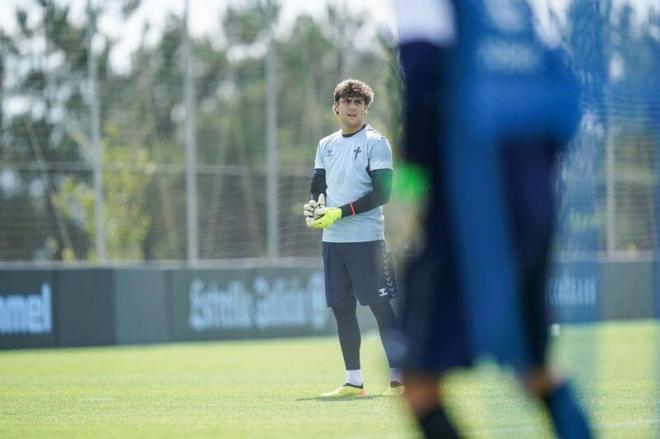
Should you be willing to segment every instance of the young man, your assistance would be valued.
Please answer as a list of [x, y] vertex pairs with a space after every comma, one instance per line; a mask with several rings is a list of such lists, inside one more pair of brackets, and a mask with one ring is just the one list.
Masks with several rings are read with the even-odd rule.
[[369, 306], [375, 317], [391, 370], [391, 383], [384, 395], [402, 394], [401, 377], [394, 353], [396, 349], [396, 319], [390, 301], [397, 294], [391, 257], [384, 239], [384, 219], [382, 206], [389, 201], [392, 182], [392, 154], [388, 140], [365, 122], [367, 113], [375, 95], [368, 84], [350, 78], [338, 84], [334, 91], [333, 110], [339, 120], [341, 129], [319, 141], [311, 185], [311, 200], [303, 206], [306, 223], [310, 228], [323, 229], [322, 242], [326, 300], [336, 319], [339, 340], [346, 369], [345, 383], [336, 390], [320, 395], [324, 397], [366, 397], [360, 363], [361, 336], [356, 313], [356, 299], [363, 306]]
[[426, 222], [427, 241], [425, 251], [408, 267], [405, 284], [408, 293], [402, 316], [407, 348], [404, 369], [406, 399], [426, 437], [458, 438], [458, 433], [443, 407], [442, 378], [453, 369], [470, 366], [476, 359], [487, 356], [513, 368], [530, 393], [545, 406], [559, 438], [587, 438], [591, 436], [587, 421], [568, 384], [547, 366], [548, 320], [545, 298], [555, 213], [554, 172], [557, 155], [569, 141], [579, 118], [575, 80], [556, 51], [550, 49], [536, 37], [531, 10], [525, 0], [494, 2], [487, 0], [396, 0], [400, 32], [400, 57], [406, 81], [405, 115], [406, 137], [404, 148], [407, 161], [428, 172], [432, 183]]

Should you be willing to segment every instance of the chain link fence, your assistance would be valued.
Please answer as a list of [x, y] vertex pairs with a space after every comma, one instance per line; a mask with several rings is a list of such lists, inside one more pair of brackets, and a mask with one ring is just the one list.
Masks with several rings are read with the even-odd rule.
[[[342, 3], [329, 3], [314, 14], [301, 12], [292, 20], [280, 23], [281, 4], [269, 1], [230, 2], [226, 8], [217, 8], [216, 26], [197, 33], [191, 18], [190, 56], [186, 56], [186, 14], [204, 4], [184, 2], [165, 14], [160, 26], [143, 22], [142, 34], [117, 37], [108, 22], [123, 20], [119, 27], [131, 27], [145, 12], [148, 2], [11, 1], [2, 30], [2, 147], [0, 151], [0, 261], [126, 262], [130, 261], [213, 260], [229, 258], [318, 257], [320, 253], [319, 235], [305, 228], [300, 206], [307, 197], [317, 140], [338, 128], [331, 109], [333, 86], [347, 76], [359, 77], [372, 85], [377, 95], [370, 122], [385, 132], [396, 130], [393, 102], [399, 98], [390, 44], [378, 37], [367, 15]], [[194, 192], [187, 185], [186, 149], [193, 147]], [[270, 98], [276, 102], [274, 133], [268, 133], [266, 104]], [[99, 105], [100, 156], [95, 149], [93, 105]], [[337, 36], [348, 30], [368, 39], [361, 47]], [[276, 200], [269, 200], [268, 174], [274, 172]], [[268, 136], [276, 142], [277, 156], [269, 161], [267, 151]], [[95, 162], [98, 158], [102, 190], [94, 189]], [[133, 40], [134, 49], [125, 54], [125, 39]], [[188, 99], [185, 81], [189, 80], [193, 95]], [[268, 245], [274, 233], [276, 240], [270, 255]], [[194, 123], [191, 137], [187, 136], [187, 123]], [[196, 245], [192, 253], [188, 242], [196, 236]], [[98, 202], [104, 218], [97, 223]], [[271, 24], [276, 27], [272, 35], [266, 31]]]
[[[319, 235], [304, 226], [299, 208], [307, 196], [317, 140], [338, 128], [331, 110], [331, 94], [337, 82], [352, 75], [373, 86], [377, 96], [369, 114], [370, 123], [389, 137], [396, 152], [401, 132], [399, 80], [392, 40], [379, 31], [374, 12], [344, 1], [329, 1], [312, 13], [289, 14], [284, 1], [248, 0], [241, 2], [169, 2], [156, 13], [148, 0], [68, 1], [8, 0], [0, 21], [0, 261], [54, 262], [213, 261], [221, 259], [319, 257]], [[655, 79], [660, 68], [660, 8], [651, 1], [622, 2], [604, 1], [534, 2], [557, 32], [557, 43], [566, 49], [584, 86], [582, 126], [563, 162], [559, 180], [561, 199], [559, 251], [565, 255], [645, 255], [657, 248], [659, 88]], [[389, 236], [401, 243], [398, 219], [404, 209], [387, 207]], [[269, 132], [267, 104], [276, 102], [274, 132]], [[212, 14], [212, 25], [200, 30], [194, 17]], [[99, 109], [99, 152], [94, 140], [95, 103]], [[194, 148], [194, 165], [187, 168], [186, 149]], [[185, 41], [189, 32], [190, 56], [186, 56]], [[278, 152], [268, 160], [268, 144]], [[193, 169], [195, 179], [186, 178], [187, 169]], [[95, 188], [95, 178], [101, 178], [102, 189]]]

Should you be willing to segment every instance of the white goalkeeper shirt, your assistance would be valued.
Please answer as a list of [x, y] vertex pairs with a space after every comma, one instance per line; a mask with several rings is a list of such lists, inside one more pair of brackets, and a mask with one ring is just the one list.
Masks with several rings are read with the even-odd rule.
[[[326, 183], [326, 207], [338, 207], [355, 201], [374, 190], [369, 172], [381, 169], [393, 169], [391, 148], [387, 138], [367, 124], [363, 129], [351, 135], [344, 136], [340, 130], [322, 139], [318, 146], [315, 161], [315, 169], [325, 169]], [[344, 217], [331, 226], [323, 230], [322, 241], [327, 242], [362, 242], [384, 240], [384, 223], [383, 206], [352, 216]]]

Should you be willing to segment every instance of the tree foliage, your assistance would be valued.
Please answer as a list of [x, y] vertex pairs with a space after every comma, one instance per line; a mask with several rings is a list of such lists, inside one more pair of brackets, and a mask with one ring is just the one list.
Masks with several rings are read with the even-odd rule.
[[[16, 31], [0, 31], [0, 74], [2, 89], [0, 149], [0, 260], [95, 260], [94, 202], [86, 41], [89, 23], [73, 19], [69, 2], [30, 1], [14, 8]], [[101, 108], [106, 245], [110, 260], [184, 259], [185, 255], [185, 191], [183, 173], [184, 104], [183, 88], [182, 17], [170, 14], [155, 44], [148, 36], [153, 29], [145, 26], [137, 49], [132, 52], [128, 68], [115, 69], [109, 59], [119, 42], [99, 31], [94, 37]], [[206, 258], [258, 256], [265, 254], [265, 151], [266, 53], [269, 23], [277, 23], [281, 7], [276, 0], [252, 0], [229, 8], [218, 18], [218, 34], [192, 38], [199, 176], [201, 256]], [[397, 130], [398, 75], [391, 52], [383, 52], [378, 41], [361, 51], [353, 47], [350, 35], [357, 35], [365, 25], [365, 16], [353, 16], [346, 8], [329, 7], [320, 18], [301, 14], [290, 28], [276, 33], [278, 132], [282, 218], [282, 253], [296, 255], [317, 254], [318, 243], [292, 215], [306, 195], [317, 140], [337, 129], [336, 120], [330, 109], [332, 89], [345, 76], [359, 77], [372, 85], [378, 97], [370, 113], [372, 124], [390, 136]], [[118, 10], [125, 21], [142, 8], [142, 0], [122, 0], [97, 4], [94, 15], [98, 18]]]

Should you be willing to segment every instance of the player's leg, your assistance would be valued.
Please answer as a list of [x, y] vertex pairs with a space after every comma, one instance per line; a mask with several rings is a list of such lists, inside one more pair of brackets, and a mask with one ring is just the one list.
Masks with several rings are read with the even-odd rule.
[[439, 253], [446, 251], [446, 247], [438, 247], [433, 240], [424, 252], [413, 261], [408, 268], [405, 280], [407, 293], [402, 311], [402, 328], [406, 343], [407, 354], [403, 364], [403, 376], [406, 389], [404, 395], [411, 411], [426, 438], [454, 438], [460, 435], [445, 410], [440, 378], [444, 372], [449, 371], [456, 367], [465, 367], [470, 365], [470, 357], [468, 352], [464, 316], [458, 289], [450, 279], [454, 279], [448, 266], [449, 259], [441, 257]]
[[468, 341], [464, 296], [459, 285], [459, 276], [454, 255], [455, 243], [449, 230], [450, 218], [443, 188], [444, 176], [439, 173], [427, 215], [425, 248], [421, 254], [411, 259], [405, 271], [404, 280], [406, 294], [401, 309], [401, 324], [406, 346], [406, 353], [403, 365], [406, 400], [426, 438], [458, 437], [458, 431], [453, 425], [444, 408], [441, 377], [453, 369], [471, 366], [471, 352]]
[[360, 356], [361, 336], [356, 311], [356, 302], [353, 298], [352, 303], [347, 305], [335, 306], [331, 308], [336, 320], [338, 336], [345, 366], [347, 372], [346, 383], [353, 386], [360, 387], [364, 386], [361, 374]]
[[323, 255], [325, 282], [326, 303], [332, 310], [336, 320], [339, 342], [346, 370], [345, 384], [333, 391], [322, 394], [321, 397], [365, 396], [365, 394], [360, 365], [360, 350], [361, 338], [356, 313], [356, 301], [351, 292], [352, 286], [344, 258], [343, 243], [331, 243], [323, 242]]
[[404, 379], [406, 386], [405, 398], [410, 408], [426, 438], [446, 438], [450, 439], [459, 437], [457, 430], [455, 429], [444, 408], [442, 402], [442, 396], [441, 381], [438, 375], [429, 375], [413, 372], [405, 372]]
[[404, 390], [401, 372], [401, 356], [396, 351], [404, 348], [399, 335], [399, 328], [395, 314], [390, 301], [385, 300], [371, 304], [370, 308], [376, 320], [380, 336], [388, 361], [390, 368], [390, 387], [383, 393], [386, 396], [402, 394]]
[[506, 168], [508, 201], [515, 231], [513, 235], [521, 274], [521, 299], [524, 316], [523, 321], [532, 358], [532, 366], [521, 378], [528, 391], [544, 403], [549, 413], [558, 436], [564, 438], [587, 438], [591, 436], [586, 418], [569, 385], [547, 366], [546, 358], [549, 319], [545, 295], [549, 268], [555, 213], [554, 171], [556, 147], [551, 141], [542, 138], [513, 142], [504, 152], [504, 164]]
[[353, 292], [361, 305], [370, 307], [376, 319], [380, 335], [390, 367], [390, 386], [385, 393], [390, 394], [401, 393], [401, 389], [400, 355], [395, 351], [402, 349], [402, 344], [399, 340], [398, 324], [389, 300], [397, 295], [396, 283], [391, 255], [384, 241], [371, 241], [350, 244], [350, 248], [346, 255], [347, 267], [354, 287]]
[[531, 394], [540, 401], [547, 409], [558, 437], [563, 438], [588, 439], [592, 436], [588, 420], [579, 404], [570, 384], [547, 366], [543, 365], [531, 368], [522, 378], [523, 383]]

